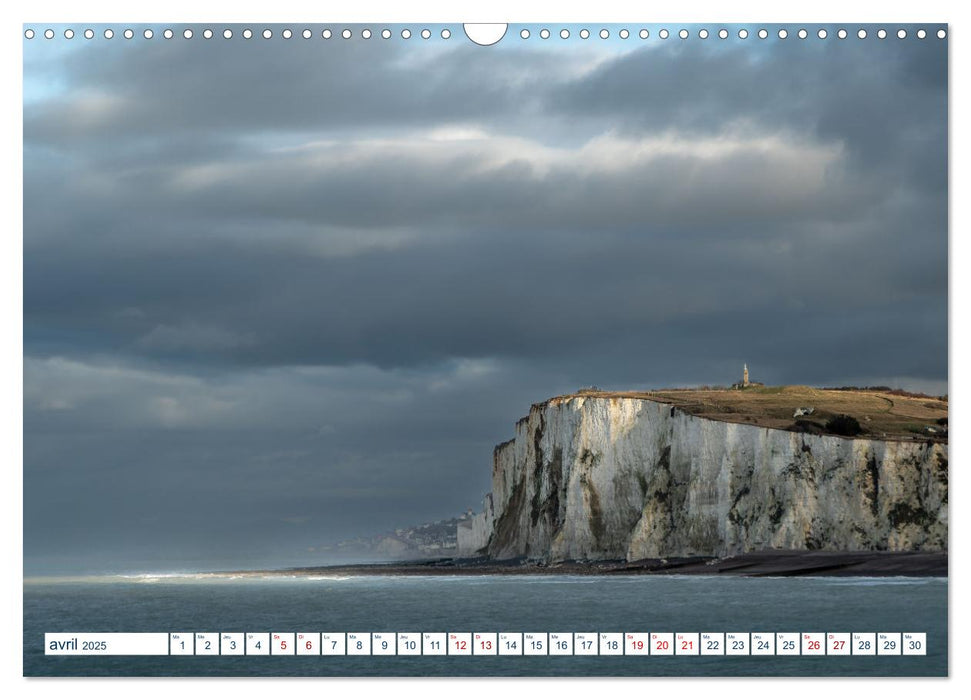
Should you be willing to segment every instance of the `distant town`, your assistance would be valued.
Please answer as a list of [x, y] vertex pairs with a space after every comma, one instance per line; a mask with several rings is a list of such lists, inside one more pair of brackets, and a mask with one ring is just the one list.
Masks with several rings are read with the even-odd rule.
[[372, 555], [376, 557], [396, 559], [417, 559], [441, 556], [450, 557], [456, 554], [457, 540], [457, 530], [460, 523], [470, 521], [474, 514], [470, 508], [460, 516], [398, 529], [369, 537], [360, 537], [317, 548], [318, 552], [352, 556], [363, 556]]

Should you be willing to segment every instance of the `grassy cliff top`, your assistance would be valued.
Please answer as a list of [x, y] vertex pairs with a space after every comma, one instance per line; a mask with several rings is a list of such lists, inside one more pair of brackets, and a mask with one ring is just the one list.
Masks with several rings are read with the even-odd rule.
[[[614, 398], [640, 398], [673, 405], [690, 414], [709, 419], [817, 434], [850, 434], [839, 430], [829, 421], [839, 415], [848, 415], [858, 421], [861, 431], [856, 437], [878, 439], [947, 441], [948, 402], [946, 397], [934, 397], [890, 390], [872, 389], [822, 389], [796, 385], [769, 387], [749, 387], [745, 389], [671, 389], [641, 392], [616, 392], [591, 389], [551, 399], [556, 401], [579, 397]], [[797, 418], [793, 416], [796, 408], [814, 408], [813, 413]]]

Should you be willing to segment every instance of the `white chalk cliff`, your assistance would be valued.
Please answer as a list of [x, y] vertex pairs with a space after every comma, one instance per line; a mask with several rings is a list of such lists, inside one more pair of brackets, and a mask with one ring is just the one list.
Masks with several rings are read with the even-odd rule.
[[695, 417], [670, 405], [645, 399], [571, 396], [534, 405], [527, 417], [517, 422], [515, 439], [495, 447], [491, 494], [482, 513], [461, 533], [460, 552], [485, 554], [496, 559], [524, 557], [556, 561], [582, 559], [638, 559], [696, 555], [720, 556], [767, 549], [874, 550], [943, 550], [947, 547], [948, 447], [941, 443], [843, 438], [799, 433]]

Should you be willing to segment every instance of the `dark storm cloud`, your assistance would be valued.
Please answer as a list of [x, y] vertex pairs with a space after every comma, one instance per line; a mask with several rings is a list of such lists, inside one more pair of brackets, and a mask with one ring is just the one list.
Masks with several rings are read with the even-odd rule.
[[473, 504], [488, 487], [490, 450], [531, 402], [587, 384], [616, 388], [732, 382], [743, 360], [770, 383], [893, 383], [947, 390], [946, 45], [936, 41], [645, 44], [646, 48], [502, 45], [495, 49], [397, 42], [216, 40], [131, 43], [96, 42], [63, 52], [54, 41], [25, 54], [24, 165], [25, 537], [28, 553], [62, 556], [71, 551], [155, 551], [159, 560], [240, 550], [240, 540], [279, 553], [282, 540], [298, 549], [345, 536], [447, 515]]
[[[452, 357], [526, 356], [535, 358], [578, 351], [602, 337], [617, 338], [637, 329], [689, 314], [718, 326], [720, 316], [746, 314], [753, 319], [780, 308], [797, 324], [801, 313], [820, 308], [842, 315], [865, 316], [873, 309], [912, 299], [936, 306], [941, 294], [940, 261], [946, 247], [938, 237], [904, 236], [888, 242], [887, 230], [897, 225], [915, 231], [925, 224], [892, 209], [883, 216], [860, 224], [809, 231], [803, 226], [778, 224], [787, 237], [781, 241], [737, 234], [726, 239], [677, 231], [573, 234], [569, 232], [482, 231], [479, 235], [437, 238], [391, 250], [376, 250], [347, 257], [317, 257], [298, 250], [232, 250], [216, 243], [181, 246], [137, 258], [123, 244], [116, 249], [61, 248], [66, 258], [28, 259], [25, 274], [31, 313], [27, 321], [30, 339], [45, 353], [56, 353], [59, 334], [77, 349], [238, 364], [347, 364], [362, 361], [390, 367], [428, 364]], [[734, 331], [745, 338], [748, 327], [743, 323]], [[891, 290], [881, 281], [893, 279]]]
[[25, 528], [28, 550], [56, 552], [63, 557], [80, 546], [122, 569], [140, 539], [144, 552], [165, 551], [154, 567], [192, 555], [220, 557], [228, 550], [239, 556], [242, 542], [273, 562], [292, 561], [309, 547], [386, 528], [443, 517], [477, 504], [489, 485], [489, 457], [496, 436], [511, 432], [513, 419], [502, 408], [510, 401], [520, 409], [558, 378], [551, 371], [479, 361], [450, 362], [432, 377], [422, 373], [387, 372], [364, 366], [349, 368], [295, 368], [206, 377], [105, 363], [28, 359], [25, 364], [25, 417], [30, 427], [25, 460]]
[[554, 109], [608, 121], [627, 131], [638, 132], [676, 128], [693, 132], [719, 131], [726, 124], [740, 123], [755, 131], [782, 127], [844, 145], [859, 160], [858, 167], [872, 172], [876, 165], [915, 156], [930, 160], [935, 184], [941, 190], [946, 184], [941, 167], [946, 151], [946, 84], [947, 78], [946, 51], [934, 44], [909, 45], [851, 42], [829, 43], [778, 42], [769, 50], [753, 50], [745, 45], [726, 50], [720, 47], [673, 46], [670, 51], [634, 52], [602, 66], [577, 81], [555, 87], [549, 101]]

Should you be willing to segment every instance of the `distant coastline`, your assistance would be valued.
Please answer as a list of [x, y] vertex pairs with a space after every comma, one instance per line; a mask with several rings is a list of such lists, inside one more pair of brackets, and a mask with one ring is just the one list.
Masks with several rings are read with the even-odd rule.
[[346, 576], [471, 576], [494, 575], [575, 575], [590, 576], [645, 575], [663, 576], [668, 575], [767, 577], [823, 576], [832, 577], [944, 577], [948, 576], [948, 556], [946, 552], [862, 552], [774, 551], [748, 553], [727, 557], [687, 557], [634, 561], [597, 561], [591, 562], [569, 561], [550, 564], [526, 560], [494, 561], [482, 558], [451, 558], [408, 562], [300, 567], [296, 568], [213, 572], [213, 576], [241, 577]]

